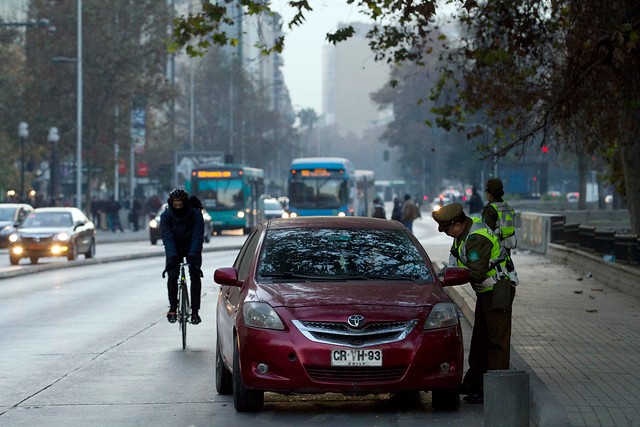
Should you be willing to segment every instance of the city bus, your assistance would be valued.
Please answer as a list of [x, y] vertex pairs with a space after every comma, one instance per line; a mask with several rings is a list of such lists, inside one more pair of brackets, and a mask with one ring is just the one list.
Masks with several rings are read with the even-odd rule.
[[356, 215], [361, 216], [371, 216], [373, 209], [373, 201], [376, 197], [375, 175], [372, 170], [355, 170], [356, 179], [357, 199]]
[[264, 170], [241, 165], [225, 164], [214, 165], [205, 166], [192, 170], [190, 180], [187, 184], [187, 190], [198, 197], [202, 202], [205, 208], [212, 218], [213, 232], [218, 234], [223, 230], [242, 229], [245, 235], [263, 218], [261, 198], [264, 194], [265, 189], [264, 182]]
[[354, 216], [357, 210], [356, 173], [351, 161], [345, 158], [329, 157], [314, 157], [312, 158], [298, 158], [293, 160], [290, 167], [288, 179], [288, 186], [289, 210], [292, 215], [303, 216]]

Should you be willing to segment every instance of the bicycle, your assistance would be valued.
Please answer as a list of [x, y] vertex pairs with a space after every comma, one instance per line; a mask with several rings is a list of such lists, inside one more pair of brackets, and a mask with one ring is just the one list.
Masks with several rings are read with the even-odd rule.
[[[178, 296], [177, 315], [178, 323], [182, 338], [182, 346], [183, 350], [186, 349], [187, 337], [187, 325], [190, 321], [191, 313], [191, 309], [186, 276], [185, 267], [190, 267], [188, 263], [182, 262], [180, 265], [180, 272], [178, 278]], [[166, 269], [161, 276], [165, 277]], [[202, 277], [202, 272], [199, 273]], [[195, 266], [190, 268], [196, 268]]]

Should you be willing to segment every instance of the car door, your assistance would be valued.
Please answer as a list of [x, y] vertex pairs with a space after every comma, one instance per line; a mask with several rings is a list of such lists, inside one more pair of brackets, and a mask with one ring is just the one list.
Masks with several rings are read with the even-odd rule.
[[[237, 319], [238, 313], [243, 287], [233, 286], [221, 286], [218, 304], [217, 319], [218, 339], [221, 345], [225, 360], [232, 360], [233, 344], [233, 332]], [[240, 252], [233, 265], [238, 271], [238, 279], [243, 282], [247, 277], [249, 272], [249, 268], [252, 264], [254, 254], [259, 243], [262, 230], [262, 226], [256, 226], [252, 231]]]

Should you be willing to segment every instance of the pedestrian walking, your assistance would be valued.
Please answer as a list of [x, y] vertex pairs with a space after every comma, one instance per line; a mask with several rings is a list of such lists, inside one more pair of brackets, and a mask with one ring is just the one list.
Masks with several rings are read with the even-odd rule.
[[483, 209], [483, 202], [481, 197], [476, 186], [472, 186], [472, 193], [469, 200], [468, 204], [469, 208], [469, 213], [472, 215], [481, 213]]
[[402, 208], [403, 204], [401, 199], [399, 197], [395, 197], [393, 201], [394, 205], [393, 207], [391, 219], [394, 220], [401, 222], [402, 220]]
[[413, 232], [413, 223], [420, 215], [418, 207], [411, 198], [410, 194], [405, 194], [404, 198], [404, 202], [402, 206], [402, 222], [409, 230]]
[[386, 214], [384, 205], [382, 201], [379, 197], [376, 197], [373, 201], [373, 210], [372, 217], [377, 218], [386, 219]]
[[132, 207], [129, 213], [128, 218], [128, 219], [132, 226], [133, 231], [138, 231], [139, 229], [139, 217], [140, 213], [141, 205], [140, 201], [136, 198], [132, 203]]
[[506, 252], [490, 229], [478, 218], [467, 217], [460, 203], [452, 203], [432, 212], [432, 216], [438, 224], [438, 230], [454, 238], [450, 253], [449, 265], [467, 268], [470, 274], [470, 283], [476, 294], [476, 302], [473, 329], [469, 354], [469, 369], [465, 375], [459, 392], [466, 395], [463, 400], [472, 403], [483, 403], [483, 375], [489, 370], [508, 370], [510, 363], [511, 308], [515, 295], [515, 285], [512, 284], [506, 271]]
[[108, 216], [109, 229], [114, 233], [117, 229], [124, 233], [124, 231], [120, 221], [119, 212], [121, 208], [121, 204], [116, 200], [114, 196], [111, 197], [107, 204], [106, 208], [107, 218]]

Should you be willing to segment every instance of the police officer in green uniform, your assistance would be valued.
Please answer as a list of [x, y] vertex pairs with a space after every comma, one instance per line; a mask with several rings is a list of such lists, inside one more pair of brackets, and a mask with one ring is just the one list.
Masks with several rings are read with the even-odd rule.
[[494, 309], [494, 287], [498, 282], [508, 280], [506, 269], [507, 256], [497, 237], [493, 233], [480, 219], [467, 217], [461, 204], [454, 203], [442, 207], [440, 210], [432, 212], [432, 216], [438, 224], [438, 230], [454, 238], [449, 264], [468, 268], [470, 275], [470, 282], [476, 294], [476, 302], [474, 322], [469, 355], [469, 369], [465, 375], [459, 392], [466, 395], [463, 400], [473, 403], [483, 403], [483, 375], [489, 370], [508, 370], [510, 361], [511, 305], [515, 296], [515, 287], [510, 284], [507, 289], [508, 309]]
[[487, 181], [485, 190], [486, 192], [487, 202], [482, 211], [482, 221], [491, 229], [505, 249], [509, 258], [507, 265], [507, 269], [512, 280], [517, 283], [518, 279], [511, 256], [511, 250], [516, 248], [517, 244], [515, 225], [516, 214], [514, 210], [508, 203], [503, 200], [504, 193], [502, 181], [498, 178], [492, 178]]

